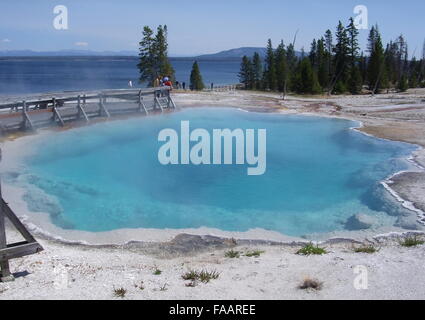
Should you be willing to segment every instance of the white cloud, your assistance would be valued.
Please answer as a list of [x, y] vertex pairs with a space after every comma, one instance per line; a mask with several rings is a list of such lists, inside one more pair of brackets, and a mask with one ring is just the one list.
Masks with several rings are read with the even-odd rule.
[[11, 41], [12, 40], [5, 38], [7, 39], [3, 39], [2, 42], [6, 43], [10, 43]]
[[75, 46], [86, 47], [89, 45], [87, 42], [77, 42], [76, 41]]

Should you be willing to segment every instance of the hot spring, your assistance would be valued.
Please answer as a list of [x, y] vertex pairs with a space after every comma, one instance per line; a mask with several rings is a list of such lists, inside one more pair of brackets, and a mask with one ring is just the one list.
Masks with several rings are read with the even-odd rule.
[[[197, 108], [157, 116], [108, 122], [47, 135], [32, 142], [30, 154], [24, 159], [25, 169], [16, 179], [26, 189], [24, 199], [31, 211], [48, 213], [52, 223], [63, 229], [96, 232], [124, 229], [196, 229], [202, 227], [243, 232], [253, 229], [261, 229], [296, 236], [345, 230], [349, 227], [346, 222], [352, 216], [359, 213], [371, 216], [382, 226], [392, 226], [404, 209], [390, 197], [380, 182], [398, 171], [407, 169], [409, 165], [404, 159], [416, 149], [412, 145], [373, 138], [352, 130], [358, 123], [346, 120], [290, 115], [247, 113], [235, 109], [213, 108]], [[241, 129], [267, 129], [267, 169], [264, 175], [247, 176], [245, 166], [233, 165], [198, 166], [193, 164], [163, 166], [158, 160], [158, 151], [162, 144], [157, 137], [164, 128], [179, 130], [181, 121], [190, 121], [191, 127], [211, 131], [218, 128]]]

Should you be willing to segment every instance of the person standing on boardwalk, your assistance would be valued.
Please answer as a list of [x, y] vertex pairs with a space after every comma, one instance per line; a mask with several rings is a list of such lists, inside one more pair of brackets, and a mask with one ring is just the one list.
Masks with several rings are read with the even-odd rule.
[[166, 86], [167, 86], [171, 88], [172, 91], [173, 89], [173, 85], [171, 80], [170, 82], [170, 80], [167, 76], [166, 78], [165, 76], [163, 85]]
[[161, 86], [161, 77], [159, 76], [154, 80], [153, 87], [156, 88]]

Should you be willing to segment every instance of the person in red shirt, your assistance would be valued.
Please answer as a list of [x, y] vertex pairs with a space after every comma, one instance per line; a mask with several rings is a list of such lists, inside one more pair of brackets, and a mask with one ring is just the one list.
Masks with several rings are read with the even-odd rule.
[[164, 86], [168, 86], [172, 89], [171, 90], [173, 89], [173, 85], [169, 78], [168, 77], [164, 78], [163, 86], [164, 84]]

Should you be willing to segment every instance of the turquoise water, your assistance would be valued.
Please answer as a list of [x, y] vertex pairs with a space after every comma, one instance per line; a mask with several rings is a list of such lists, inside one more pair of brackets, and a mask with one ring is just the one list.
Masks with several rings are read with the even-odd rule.
[[[385, 192], [379, 182], [393, 173], [407, 168], [407, 163], [402, 159], [416, 148], [406, 144], [381, 140], [366, 136], [350, 129], [357, 124], [350, 121], [313, 117], [250, 113], [229, 109], [201, 108], [158, 116], [98, 124], [49, 136], [33, 145], [37, 152], [26, 160], [27, 170], [25, 176], [28, 191], [25, 197], [31, 210], [49, 212], [53, 223], [63, 228], [97, 232], [126, 228], [139, 228], [174, 229], [208, 227], [229, 231], [247, 231], [256, 227], [295, 236], [344, 230], [346, 220], [354, 214], [363, 213], [377, 217], [384, 224], [391, 224], [402, 210], [397, 203], [386, 200]], [[246, 166], [162, 166], [158, 161], [158, 150], [162, 144], [157, 141], [158, 133], [165, 128], [173, 128], [179, 131], [181, 120], [189, 120], [192, 129], [204, 128], [210, 131], [217, 128], [267, 129], [267, 172], [262, 176], [247, 176]]]

